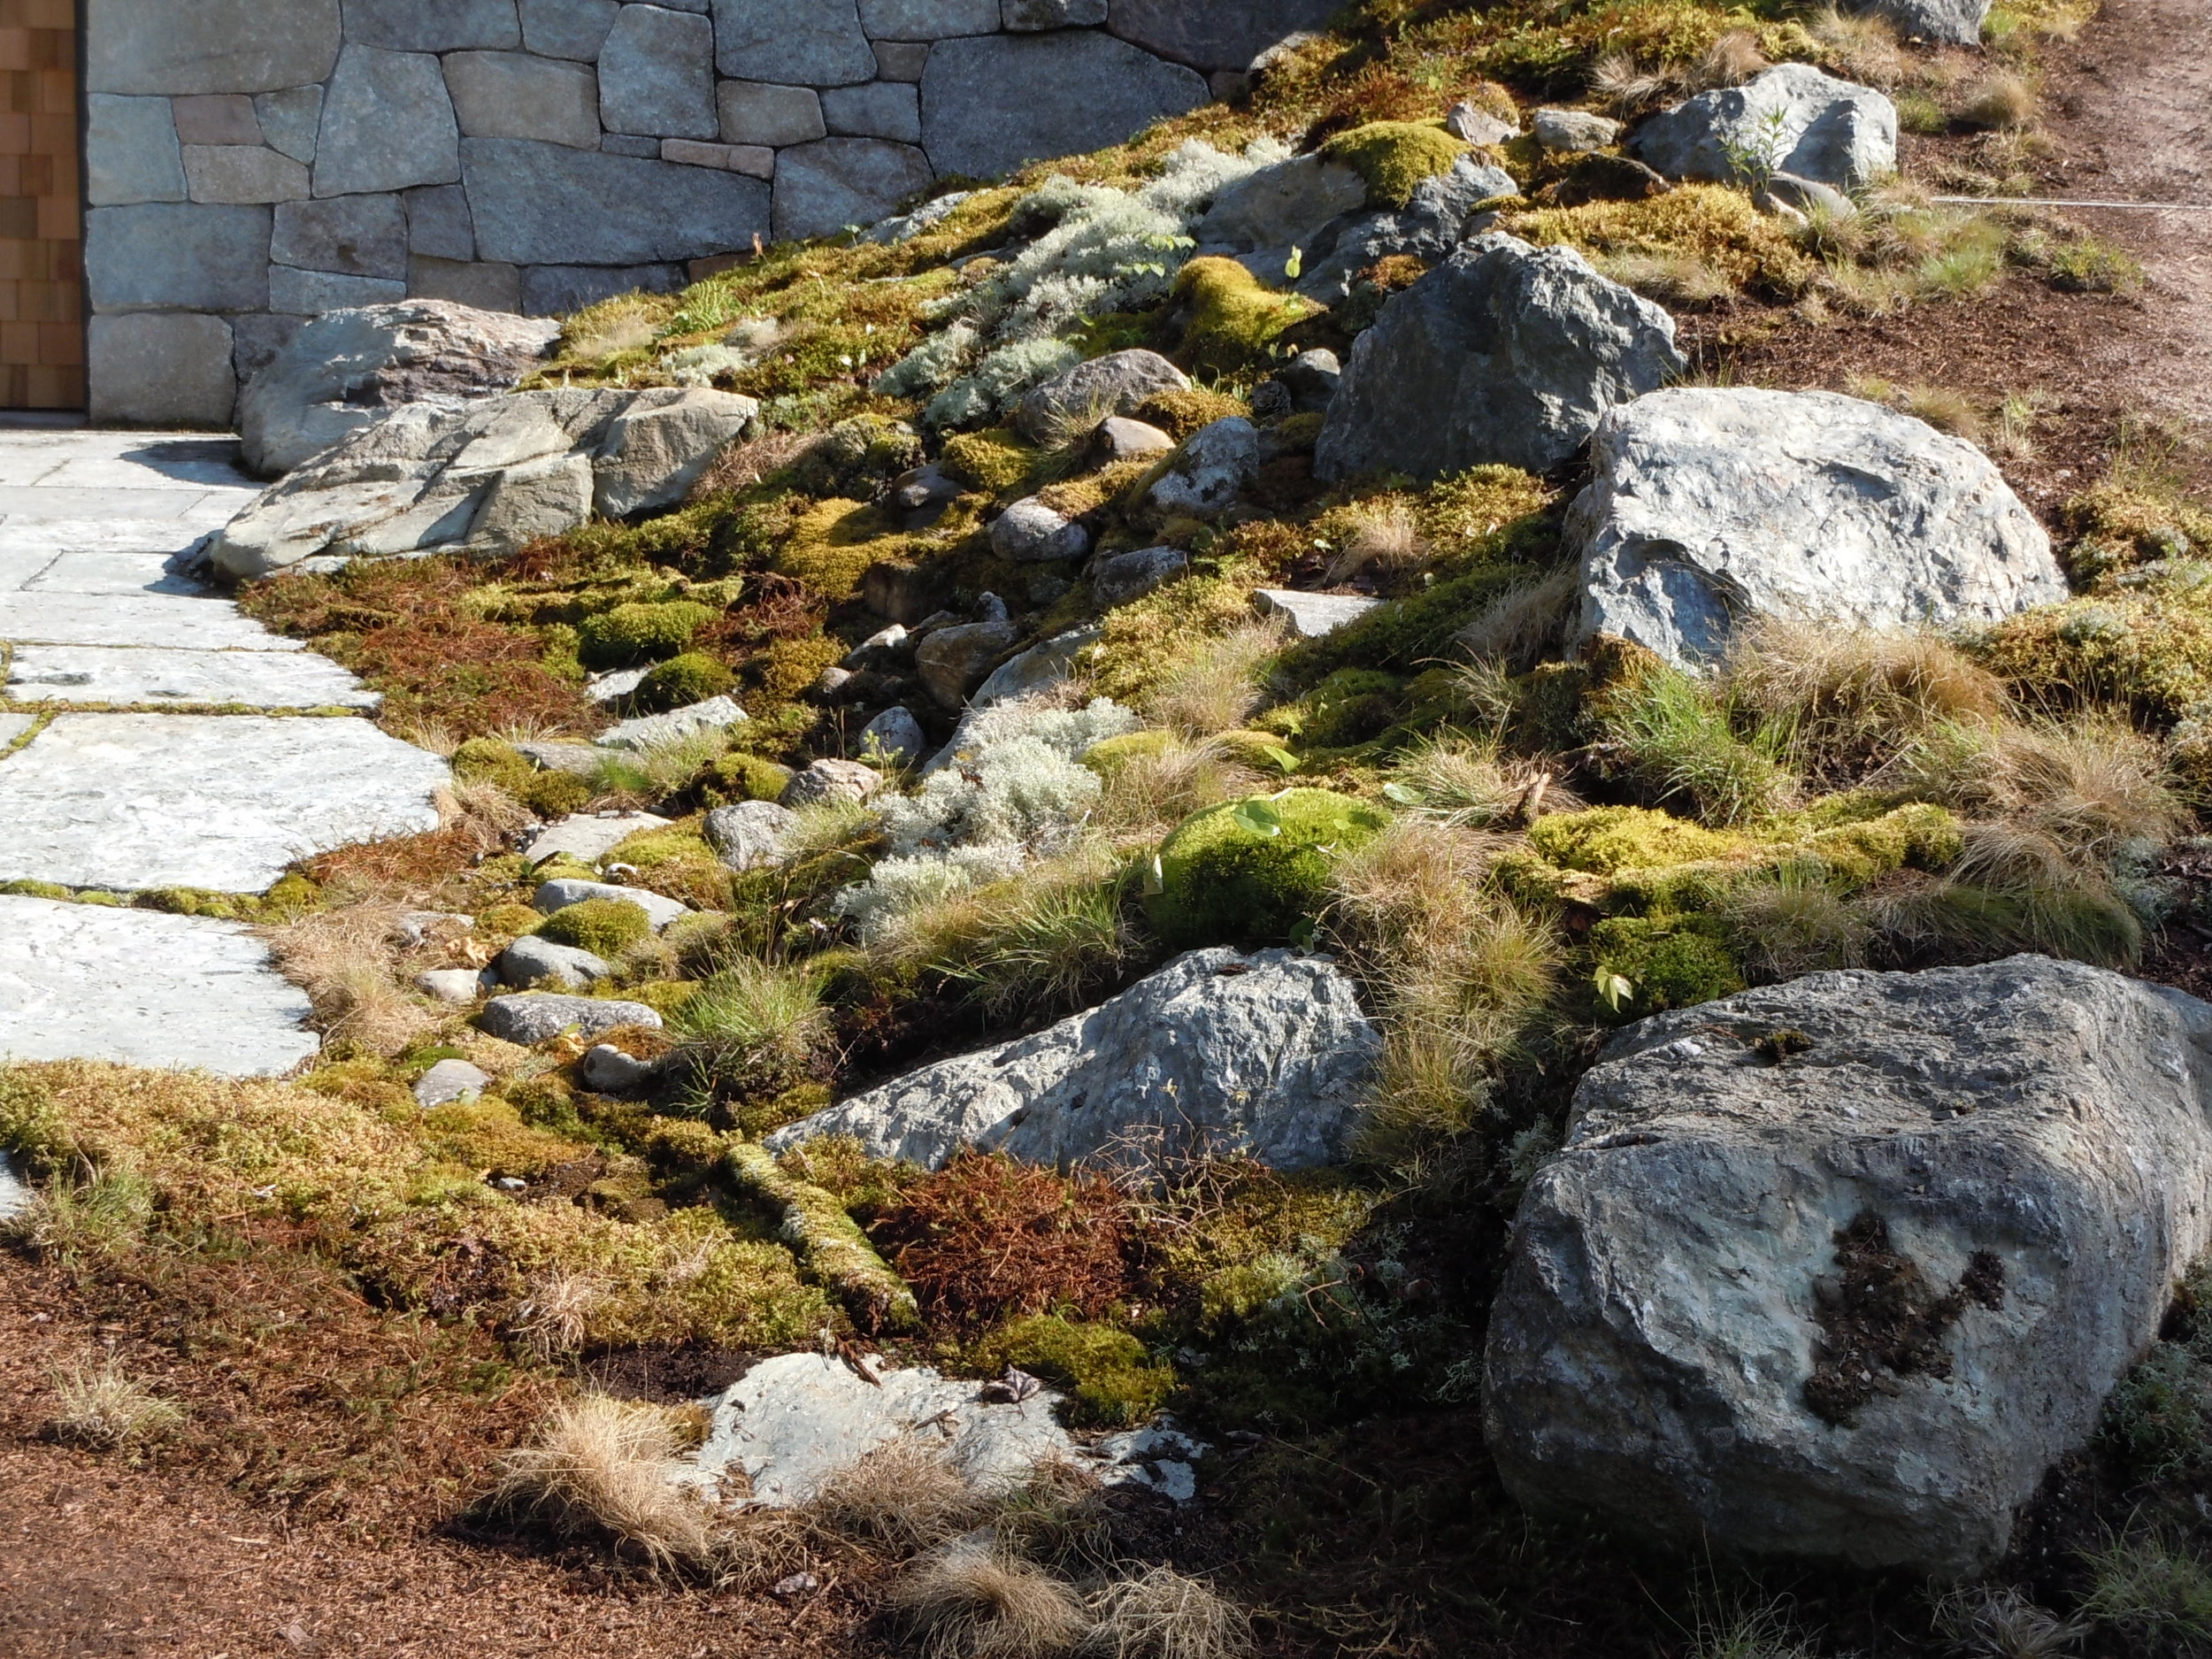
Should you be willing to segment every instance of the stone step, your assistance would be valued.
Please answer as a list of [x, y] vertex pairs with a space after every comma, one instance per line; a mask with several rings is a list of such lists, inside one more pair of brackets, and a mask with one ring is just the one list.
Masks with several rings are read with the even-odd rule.
[[382, 700], [337, 664], [313, 654], [248, 650], [205, 651], [100, 646], [24, 645], [13, 652], [0, 695], [19, 703], [140, 706], [165, 704], [242, 704], [267, 710], [374, 709]]

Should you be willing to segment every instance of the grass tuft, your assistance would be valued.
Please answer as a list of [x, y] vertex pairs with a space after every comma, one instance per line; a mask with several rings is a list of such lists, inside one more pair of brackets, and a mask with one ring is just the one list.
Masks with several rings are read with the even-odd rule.
[[962, 1543], [924, 1559], [891, 1587], [890, 1604], [917, 1636], [924, 1659], [1054, 1659], [1072, 1653], [1090, 1629], [1082, 1604], [1071, 1588], [1040, 1567], [992, 1548]]
[[680, 1440], [672, 1414], [662, 1408], [588, 1394], [559, 1408], [541, 1428], [535, 1443], [508, 1454], [493, 1502], [498, 1508], [542, 1520], [565, 1535], [605, 1536], [654, 1572], [712, 1573], [719, 1555], [711, 1513], [695, 1491], [681, 1483]]
[[52, 1379], [58, 1409], [50, 1426], [57, 1439], [96, 1450], [125, 1449], [160, 1437], [182, 1425], [183, 1414], [177, 1405], [155, 1394], [123, 1370], [119, 1362], [111, 1356], [97, 1364], [81, 1361], [64, 1369]]

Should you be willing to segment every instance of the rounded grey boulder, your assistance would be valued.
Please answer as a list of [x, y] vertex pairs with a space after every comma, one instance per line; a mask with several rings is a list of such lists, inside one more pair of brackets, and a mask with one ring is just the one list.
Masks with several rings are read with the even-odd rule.
[[1717, 659], [1747, 617], [1780, 616], [1878, 628], [1985, 624], [2069, 595], [2042, 526], [1981, 451], [1886, 406], [1829, 393], [1792, 393], [1748, 388], [1672, 388], [1613, 410], [1599, 426], [1593, 446], [1593, 479], [1568, 513], [1566, 542], [1581, 558], [1583, 598], [1577, 639], [1617, 634], [1683, 665]]
[[1532, 1508], [1601, 1516], [1631, 1531], [1723, 1552], [1820, 1558], [1952, 1577], [1978, 1571], [2005, 1553], [2016, 1518], [2055, 1459], [2089, 1440], [2108, 1392], [2156, 1337], [2175, 1280], [2212, 1240], [2212, 1007], [2177, 992], [2081, 965], [2024, 956], [1983, 966], [1909, 973], [1829, 972], [1648, 1019], [1621, 1033], [1576, 1093], [1564, 1149], [1532, 1179], [1521, 1203], [1486, 1350], [1486, 1432], [1507, 1486]]
[[534, 1046], [573, 1029], [588, 1040], [627, 1025], [659, 1029], [663, 1024], [660, 1015], [649, 1005], [629, 1001], [544, 994], [524, 994], [493, 998], [480, 1015], [480, 1026], [489, 1036], [524, 1046]]
[[1862, 189], [1896, 168], [1897, 109], [1886, 95], [1829, 75], [1807, 64], [1777, 65], [1743, 85], [1703, 93], [1646, 122], [1630, 136], [1627, 152], [1671, 178], [1733, 181], [1744, 177], [1746, 157], [1755, 157], [1763, 171], [1786, 173], [1843, 190]]

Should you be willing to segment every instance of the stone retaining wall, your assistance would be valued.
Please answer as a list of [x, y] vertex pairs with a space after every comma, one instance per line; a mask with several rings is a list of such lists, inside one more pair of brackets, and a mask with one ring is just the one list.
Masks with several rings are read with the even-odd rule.
[[1334, 0], [88, 0], [88, 273], [92, 413], [113, 421], [227, 423], [239, 385], [312, 314], [415, 295], [547, 315], [631, 288], [672, 289], [758, 240], [815, 235], [876, 219], [937, 177], [998, 175], [1029, 159], [1094, 149], [1231, 90], [1257, 52], [1331, 13]]

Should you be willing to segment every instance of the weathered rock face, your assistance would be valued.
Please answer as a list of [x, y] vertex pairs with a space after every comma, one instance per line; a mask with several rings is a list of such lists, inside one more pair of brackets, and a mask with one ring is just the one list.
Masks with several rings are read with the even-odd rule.
[[558, 333], [555, 323], [479, 311], [443, 301], [424, 300], [327, 313], [311, 322], [254, 376], [239, 401], [238, 421], [247, 465], [261, 476], [276, 477], [290, 471], [402, 404], [428, 401], [446, 405], [510, 389], [538, 361]]
[[1568, 544], [1581, 556], [1584, 594], [1578, 638], [1617, 634], [1683, 664], [1720, 656], [1741, 619], [1757, 613], [1829, 619], [1872, 628], [1985, 623], [2069, 594], [2043, 529], [1984, 455], [1971, 446], [1886, 407], [1832, 394], [1678, 388], [1614, 410], [1597, 428], [1592, 480], [1569, 513]]
[[1263, 460], [1262, 435], [1252, 422], [1239, 416], [1214, 422], [1193, 434], [1149, 492], [1153, 505], [1163, 512], [1202, 518], [1217, 518], [1233, 507], [1255, 480]]
[[1071, 31], [981, 36], [941, 41], [933, 49], [920, 84], [923, 147], [937, 172], [995, 177], [1033, 159], [1079, 153], [1116, 142], [1164, 116], [1184, 113], [1206, 103], [1211, 94], [1202, 76], [1103, 35]]
[[616, 999], [600, 999], [547, 994], [523, 994], [495, 997], [487, 1003], [479, 1019], [482, 1030], [495, 1038], [526, 1046], [546, 1041], [572, 1028], [588, 1039], [629, 1025], [657, 1030], [663, 1024], [660, 1017], [649, 1005]]
[[1739, 177], [1738, 156], [1758, 156], [1767, 167], [1845, 190], [1863, 188], [1895, 167], [1898, 125], [1895, 107], [1883, 93], [1827, 75], [1807, 64], [1785, 64], [1770, 68], [1747, 83], [1700, 95], [1641, 125], [1628, 140], [1629, 153], [1670, 177], [1731, 180]]
[[1831, 972], [1653, 1018], [1624, 1033], [1578, 1090], [1566, 1148], [1529, 1186], [1488, 1338], [1485, 1419], [1506, 1483], [1532, 1507], [1600, 1513], [1632, 1530], [1734, 1552], [1821, 1557], [1953, 1576], [1985, 1567], [2005, 1550], [2015, 1517], [2054, 1460], [2088, 1439], [2108, 1391], [2156, 1335], [2174, 1281], [2212, 1236], [2212, 1006], [2101, 970], [2024, 956], [1985, 966], [1909, 974]]
[[1037, 444], [1065, 440], [1068, 426], [1131, 413], [1149, 398], [1163, 392], [1188, 389], [1191, 381], [1176, 365], [1157, 353], [1140, 349], [1112, 352], [1084, 363], [1026, 394], [1014, 422], [1024, 437]]
[[507, 395], [456, 409], [412, 404], [353, 436], [264, 494], [215, 539], [209, 554], [218, 572], [232, 579], [258, 578], [317, 557], [380, 557], [442, 547], [503, 552], [580, 525], [594, 511], [619, 517], [676, 504], [720, 450], [750, 425], [758, 406], [750, 399], [707, 390], [660, 388], [637, 392], [565, 389]]
[[1110, 1155], [1127, 1138], [1157, 1134], [1170, 1152], [1202, 1148], [1248, 1153], [1277, 1168], [1295, 1169], [1329, 1163], [1342, 1154], [1380, 1043], [1348, 980], [1329, 959], [1271, 949], [1249, 956], [1222, 948], [1188, 954], [1109, 1002], [1012, 1044], [939, 1063], [779, 1131], [765, 1142], [778, 1151], [824, 1134], [853, 1134], [872, 1156], [939, 1167], [964, 1145], [977, 1145], [1033, 1162], [1064, 1166]]
[[796, 813], [775, 802], [750, 801], [717, 808], [706, 816], [704, 835], [728, 868], [740, 872], [772, 866], [783, 860], [787, 839], [800, 825]]
[[1887, 17], [1905, 36], [1937, 42], [1969, 46], [1978, 45], [1984, 23], [1990, 10], [1990, 0], [1847, 0], [1844, 10]]
[[1327, 0], [1210, 0], [1200, 5], [1187, 0], [1113, 0], [1110, 26], [1116, 35], [1163, 56], [1205, 71], [1241, 70], [1267, 50], [1297, 31], [1322, 28], [1338, 9]]
[[1356, 341], [1317, 448], [1316, 476], [1333, 480], [1367, 472], [1400, 472], [1427, 480], [1480, 465], [1499, 463], [1542, 472], [1572, 457], [1610, 407], [1654, 390], [1685, 366], [1666, 311], [1599, 274], [1571, 249], [1537, 249], [1499, 232], [1465, 242], [1448, 261], [1386, 303], [1377, 324]]

